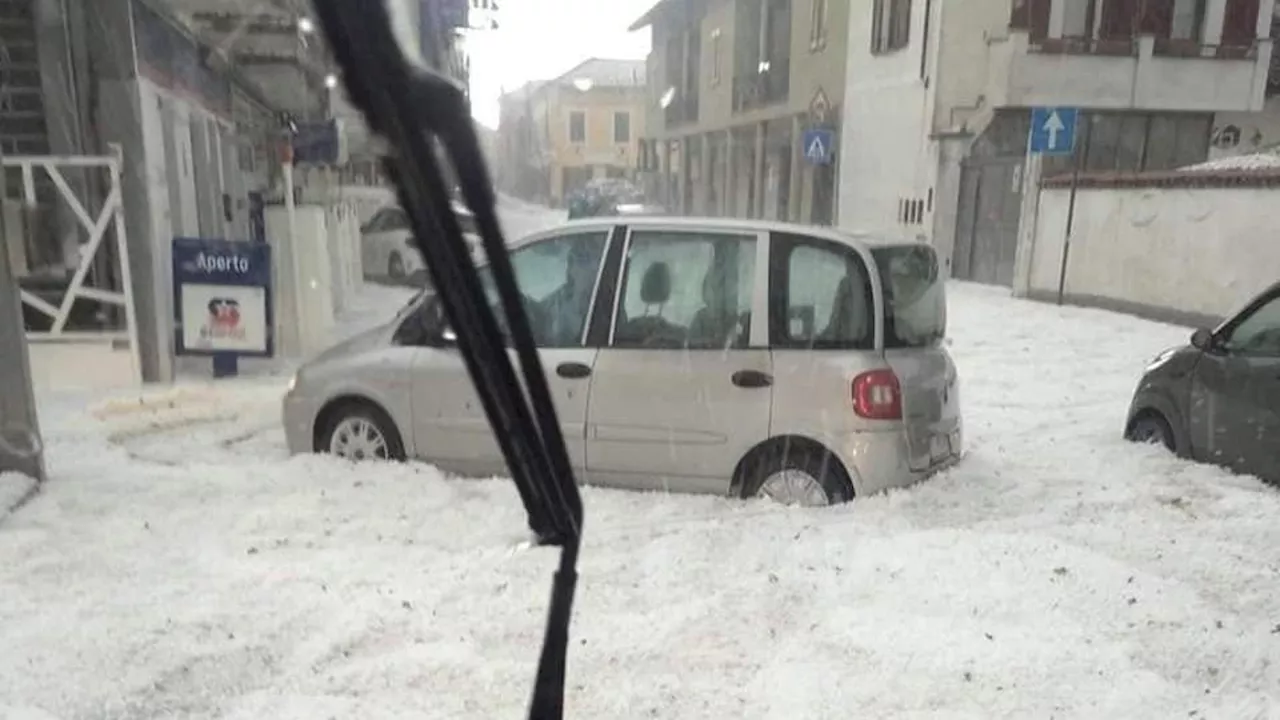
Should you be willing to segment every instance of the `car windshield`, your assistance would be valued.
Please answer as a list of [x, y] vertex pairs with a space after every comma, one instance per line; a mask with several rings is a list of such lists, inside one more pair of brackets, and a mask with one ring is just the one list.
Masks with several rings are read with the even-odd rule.
[[944, 281], [939, 274], [936, 254], [930, 246], [920, 244], [876, 247], [872, 251], [884, 291], [885, 303], [885, 348], [920, 348], [937, 344], [946, 334], [946, 306]]
[[0, 255], [0, 718], [520, 718], [534, 688], [557, 693], [570, 718], [1082, 717], [1280, 719], [1280, 143], [1280, 0], [0, 0], [2, 56]]

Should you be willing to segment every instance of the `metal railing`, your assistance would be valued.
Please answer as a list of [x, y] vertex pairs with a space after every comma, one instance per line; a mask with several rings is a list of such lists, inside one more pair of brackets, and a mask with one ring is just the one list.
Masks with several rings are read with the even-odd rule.
[[[137, 319], [122, 202], [120, 146], [112, 144], [112, 156], [4, 156], [3, 167], [19, 169], [22, 180], [22, 202], [28, 207], [37, 206], [36, 173], [42, 172], [46, 174], [87, 235], [87, 241], [81, 244], [78, 261], [70, 281], [56, 305], [25, 289], [21, 291], [21, 302], [52, 320], [49, 330], [27, 332], [28, 339], [34, 341], [94, 341], [107, 342], [125, 340], [129, 343], [135, 380], [142, 383], [141, 364]], [[124, 331], [67, 331], [66, 326], [76, 300], [87, 300], [124, 309], [125, 327]], [[92, 215], [64, 177], [62, 169], [80, 169], [98, 168], [107, 170], [108, 188], [106, 197], [97, 213]], [[99, 251], [110, 233], [114, 242], [116, 273], [121, 289], [117, 291], [87, 284], [87, 279]]]

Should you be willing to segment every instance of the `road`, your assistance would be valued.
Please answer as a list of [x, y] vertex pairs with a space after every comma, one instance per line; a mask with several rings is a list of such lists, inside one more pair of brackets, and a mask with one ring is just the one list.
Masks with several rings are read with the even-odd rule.
[[[1280, 545], [1274, 542], [1280, 499], [1258, 482], [1122, 442], [1119, 436], [1130, 392], [1146, 362], [1165, 347], [1185, 340], [1189, 331], [1104, 312], [1020, 302], [1001, 290], [956, 283], [949, 288], [951, 348], [960, 369], [969, 448], [959, 467], [914, 488], [814, 512], [724, 499], [586, 490], [588, 522], [569, 671], [571, 717], [788, 718], [907, 717], [1277, 717], [1280, 697]], [[520, 548], [523, 523], [515, 489], [507, 480], [455, 480], [419, 464], [356, 467], [324, 457], [287, 458], [277, 424], [283, 379], [261, 378], [151, 392], [143, 397], [42, 399], [52, 481], [32, 503], [0, 525], [0, 717], [123, 718], [521, 717], [528, 700], [554, 556]], [[375, 321], [404, 291], [371, 288], [348, 329]]]

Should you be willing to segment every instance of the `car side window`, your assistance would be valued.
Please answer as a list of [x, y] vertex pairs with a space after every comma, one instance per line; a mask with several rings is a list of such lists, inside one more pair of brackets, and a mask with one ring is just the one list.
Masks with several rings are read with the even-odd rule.
[[746, 347], [748, 343], [754, 279], [756, 244], [754, 236], [702, 231], [636, 230], [632, 232], [622, 274], [612, 344], [615, 348], [680, 349], [722, 349]]
[[410, 227], [406, 212], [399, 208], [388, 211], [380, 231], [393, 231], [408, 230]]
[[428, 334], [432, 329], [441, 327], [443, 323], [443, 308], [434, 298], [419, 296], [408, 303], [409, 310], [403, 314], [393, 336], [393, 342], [398, 345], [405, 346], [425, 345], [429, 340]]
[[381, 231], [382, 227], [385, 223], [388, 211], [386, 209], [377, 211], [365, 225], [361, 229], [361, 233], [369, 233]]
[[1223, 344], [1224, 349], [1231, 353], [1269, 357], [1280, 357], [1280, 295], [1272, 297], [1236, 323], [1227, 335]]
[[784, 233], [774, 233], [771, 245], [770, 340], [773, 347], [815, 349], [872, 349], [874, 345], [874, 314], [873, 291], [865, 263], [854, 249], [830, 241]]
[[[582, 347], [599, 269], [609, 234], [607, 230], [567, 234], [534, 242], [513, 252], [510, 257], [519, 290], [535, 341], [539, 347], [555, 348]], [[502, 332], [510, 338], [489, 267], [480, 270], [481, 280], [487, 298], [499, 319]]]

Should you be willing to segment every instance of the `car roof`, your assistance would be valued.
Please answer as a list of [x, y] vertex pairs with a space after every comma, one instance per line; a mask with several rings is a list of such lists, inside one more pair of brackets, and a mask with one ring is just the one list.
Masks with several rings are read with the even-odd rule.
[[868, 248], [922, 244], [922, 239], [887, 234], [768, 220], [646, 214], [640, 215], [606, 216], [570, 220], [543, 229], [511, 244], [518, 246], [554, 233], [580, 228], [587, 229], [622, 225], [639, 228], [649, 227], [732, 230], [755, 233], [762, 232], [777, 232], [798, 234]]

